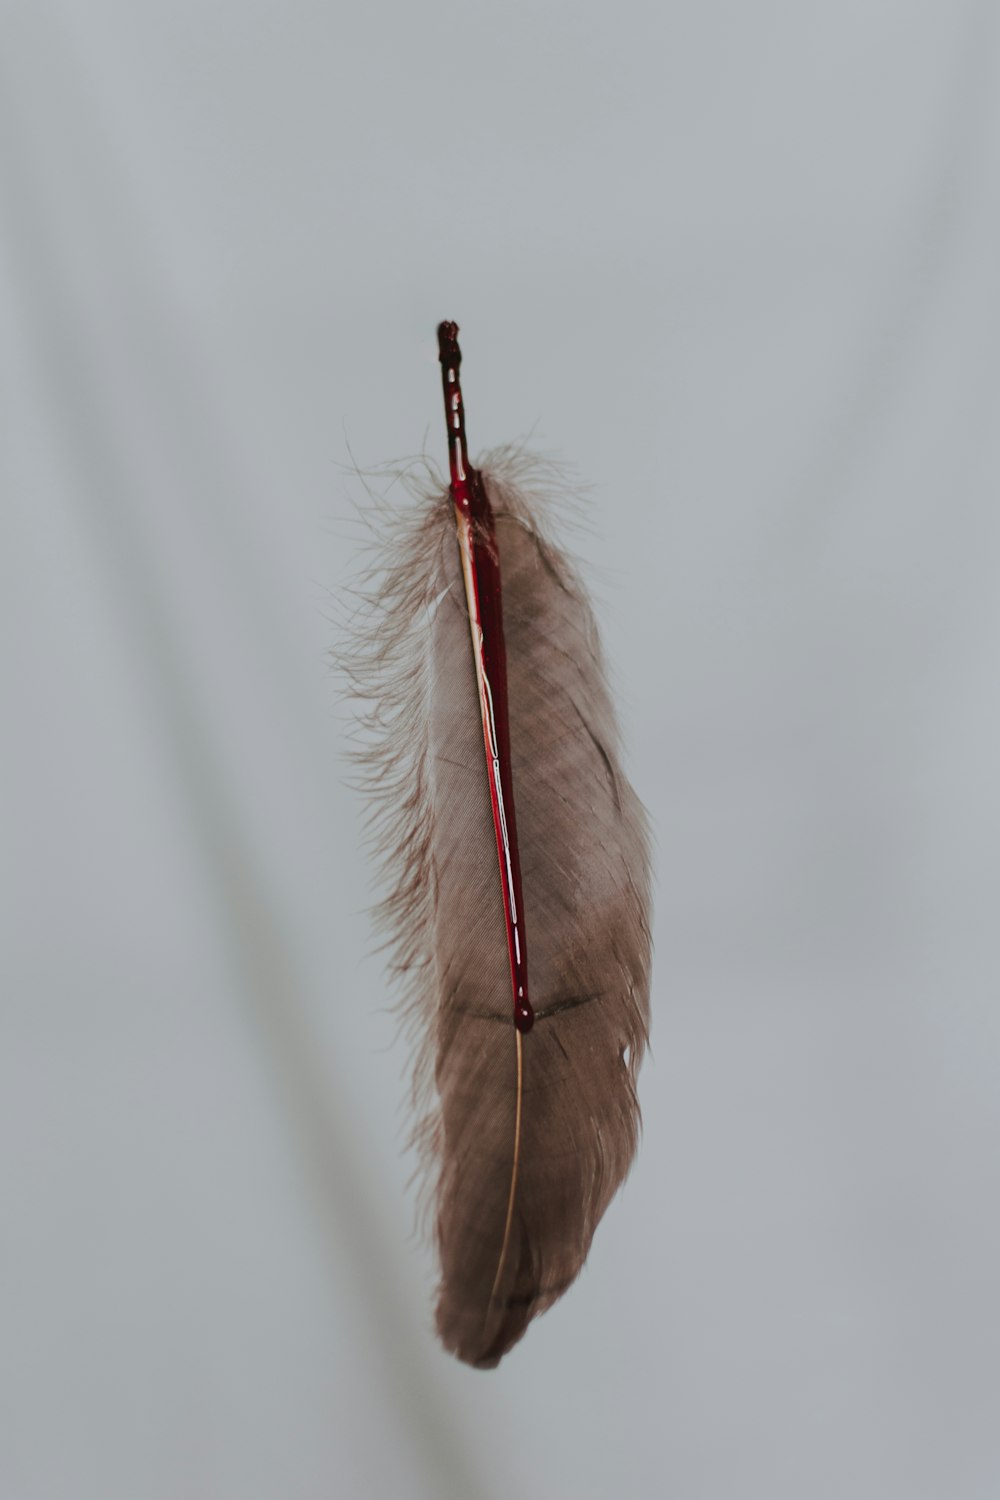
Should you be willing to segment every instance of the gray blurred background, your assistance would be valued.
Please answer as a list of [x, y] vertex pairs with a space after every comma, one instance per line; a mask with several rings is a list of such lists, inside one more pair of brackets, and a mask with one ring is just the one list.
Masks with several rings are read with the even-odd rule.
[[[1000, 14], [990, 0], [704, 0], [694, 3], [350, 4], [335, 0], [16, 0], [3, 6], [0, 57], [0, 301], [2, 406], [0, 1120], [0, 1494], [4, 1500], [311, 1500], [334, 1496], [516, 1500], [995, 1500], [1000, 1491], [1000, 1012], [998, 1008], [1000, 513]], [[658, 873], [653, 1055], [641, 1076], [646, 1135], [634, 1174], [599, 1232], [586, 1274], [495, 1374], [472, 1373], [441, 1354], [431, 1333], [432, 1259], [411, 1230], [405, 1068], [367, 912], [371, 894], [328, 649], [358, 554], [351, 467], [444, 448], [433, 328], [445, 316], [461, 322], [472, 446], [524, 437], [572, 461], [594, 489], [585, 556], [622, 705], [633, 778], [656, 827]]]

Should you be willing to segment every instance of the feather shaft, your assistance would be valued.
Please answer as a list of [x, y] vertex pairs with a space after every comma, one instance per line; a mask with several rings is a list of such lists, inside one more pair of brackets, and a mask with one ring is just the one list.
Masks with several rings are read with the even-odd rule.
[[521, 1033], [531, 1030], [534, 1018], [528, 991], [527, 948], [510, 749], [506, 659], [502, 610], [502, 588], [493, 512], [478, 470], [469, 463], [460, 375], [461, 354], [457, 339], [458, 325], [445, 321], [437, 328], [448, 431], [451, 484], [483, 724], [485, 756], [502, 889], [513, 997], [514, 1024]]
[[514, 1123], [508, 1200], [500, 1249], [488, 1307], [484, 1311], [484, 1331], [503, 1276], [509, 1247], [517, 1192], [523, 1106], [523, 1035], [533, 1027], [534, 1015], [528, 992], [527, 947], [510, 750], [505, 648], [502, 613], [502, 587], [493, 513], [478, 471], [469, 464], [460, 371], [461, 356], [455, 323], [443, 322], [437, 329], [448, 432], [451, 485], [483, 725], [485, 758], [501, 883], [512, 990], [516, 1069]]

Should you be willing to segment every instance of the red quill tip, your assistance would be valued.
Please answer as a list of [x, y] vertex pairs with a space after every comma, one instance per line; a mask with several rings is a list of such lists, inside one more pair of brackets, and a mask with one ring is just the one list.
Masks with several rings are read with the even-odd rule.
[[513, 1020], [518, 1032], [527, 1033], [535, 1021], [528, 995], [527, 955], [521, 875], [517, 838], [509, 728], [509, 714], [500, 571], [493, 514], [480, 473], [469, 464], [462, 393], [459, 372], [461, 361], [457, 323], [445, 321], [437, 329], [448, 435], [451, 493], [455, 505], [480, 689], [486, 759], [501, 880], [513, 995]]

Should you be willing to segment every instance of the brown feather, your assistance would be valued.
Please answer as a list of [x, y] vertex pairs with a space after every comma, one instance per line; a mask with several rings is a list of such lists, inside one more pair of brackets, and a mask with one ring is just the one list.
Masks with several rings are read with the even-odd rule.
[[[441, 1273], [436, 1323], [444, 1346], [472, 1365], [491, 1367], [579, 1274], [597, 1224], [632, 1163], [640, 1124], [634, 1082], [647, 1038], [650, 959], [648, 837], [644, 812], [620, 768], [618, 735], [591, 610], [573, 568], [542, 534], [546, 468], [511, 452], [487, 458], [481, 470], [494, 511], [503, 590], [512, 766], [536, 1023], [523, 1039], [512, 1023], [508, 953], [474, 665], [451, 499], [444, 486], [392, 543], [393, 555], [373, 597], [375, 614], [369, 649], [356, 659], [356, 685], [372, 702], [367, 768], [382, 854], [395, 885], [382, 909], [396, 944], [396, 966], [408, 979], [435, 1093], [421, 1132], [432, 1175]], [[523, 1069], [520, 1119], [517, 1106], [519, 1066]]]

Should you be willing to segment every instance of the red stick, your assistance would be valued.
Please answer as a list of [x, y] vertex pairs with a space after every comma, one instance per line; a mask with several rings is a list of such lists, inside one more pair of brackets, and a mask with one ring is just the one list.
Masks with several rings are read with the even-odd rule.
[[485, 752], [502, 889], [512, 985], [514, 1024], [522, 1034], [531, 1030], [535, 1015], [529, 1001], [524, 913], [517, 839], [509, 733], [509, 717], [500, 569], [492, 509], [480, 473], [469, 464], [459, 372], [461, 354], [457, 340], [458, 325], [444, 321], [437, 327], [448, 433], [451, 493], [454, 502], [482, 712]]

